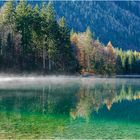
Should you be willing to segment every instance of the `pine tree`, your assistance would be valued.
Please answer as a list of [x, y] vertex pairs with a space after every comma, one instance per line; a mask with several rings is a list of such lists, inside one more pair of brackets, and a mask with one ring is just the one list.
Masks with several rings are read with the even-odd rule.
[[74, 56], [74, 51], [71, 45], [70, 38], [70, 31], [67, 26], [66, 23], [65, 19], [63, 16], [59, 21], [59, 28], [60, 36], [59, 34], [60, 38], [59, 37], [60, 43], [59, 45], [60, 59], [61, 57], [60, 61], [62, 65], [63, 71], [70, 72], [75, 71], [78, 67], [76, 60], [76, 58]]
[[16, 21], [15, 19], [16, 25], [16, 27], [17, 33], [18, 31], [21, 35], [21, 47], [22, 63], [21, 61], [23, 69], [27, 64], [29, 59], [28, 57], [31, 47], [30, 49], [32, 34], [31, 36], [32, 30], [31, 32], [32, 22], [32, 10], [30, 5], [26, 5], [28, 4], [23, 0], [20, 0], [20, 1], [16, 8]]
[[13, 51], [13, 46], [12, 35], [9, 33], [7, 37], [7, 43], [5, 47], [5, 58], [7, 67], [10, 67], [11, 63], [12, 65], [13, 56], [12, 56], [14, 49]]
[[58, 29], [58, 24], [55, 18], [55, 14], [54, 9], [51, 3], [49, 2], [47, 6], [47, 14], [46, 12], [47, 16], [47, 20], [48, 24], [47, 31], [48, 29], [47, 38], [47, 45], [48, 49], [47, 47], [48, 62], [48, 68], [50, 72], [52, 70], [52, 66], [55, 62], [55, 59], [57, 51], [57, 43], [56, 41], [58, 37], [58, 33], [59, 27]]
[[132, 69], [133, 57], [133, 52], [131, 51], [126, 52], [128, 53], [128, 60], [129, 70], [131, 74]]
[[14, 57], [14, 43], [15, 27], [15, 7], [14, 0], [10, 0], [12, 1], [7, 1], [3, 7], [2, 8], [0, 19], [1, 22], [0, 23], [2, 36], [1, 45], [1, 56], [2, 54], [4, 58], [7, 59], [9, 55], [9, 61], [6, 60], [6, 62], [11, 63], [13, 62], [11, 61]]
[[13, 26], [15, 19], [15, 7], [14, 0], [10, 0], [12, 1], [7, 1], [3, 7], [2, 6], [2, 10], [1, 17], [2, 15], [1, 19], [1, 22], [4, 24], [10, 26], [13, 30]]

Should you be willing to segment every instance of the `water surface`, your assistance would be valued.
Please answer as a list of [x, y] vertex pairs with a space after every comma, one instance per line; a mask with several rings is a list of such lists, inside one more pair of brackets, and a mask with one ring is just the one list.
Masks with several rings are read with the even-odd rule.
[[107, 138], [140, 139], [140, 79], [122, 79], [91, 78], [71, 77], [0, 77], [0, 138], [69, 138], [81, 138], [85, 139], [90, 138], [103, 138], [103, 139]]

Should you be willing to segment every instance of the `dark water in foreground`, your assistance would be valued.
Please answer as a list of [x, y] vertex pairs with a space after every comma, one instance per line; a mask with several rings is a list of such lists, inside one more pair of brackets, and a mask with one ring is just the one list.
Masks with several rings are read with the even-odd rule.
[[140, 139], [140, 79], [118, 79], [82, 78], [54, 77], [22, 78], [19, 77], [15, 78], [0, 78], [0, 138], [68, 138], [81, 138], [85, 139], [90, 138], [107, 138]]

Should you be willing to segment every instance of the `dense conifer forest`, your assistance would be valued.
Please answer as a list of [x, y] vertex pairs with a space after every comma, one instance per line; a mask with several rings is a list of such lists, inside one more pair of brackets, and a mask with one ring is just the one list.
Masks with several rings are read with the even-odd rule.
[[121, 49], [126, 50], [130, 49], [140, 51], [140, 25], [140, 2], [138, 1], [116, 1], [118, 0], [112, 1], [95, 1], [89, 0], [91, 1], [82, 0], [78, 1], [77, 0], [73, 1], [53, 1], [53, 4], [55, 9], [58, 16], [58, 18], [62, 16], [64, 16], [65, 17], [70, 28], [73, 29], [78, 32], [84, 32], [89, 25], [90, 28], [92, 33], [94, 33], [96, 38], [100, 38], [98, 39], [105, 44], [107, 44], [110, 40], [112, 41], [114, 46], [118, 48], [123, 48]]
[[136, 51], [129, 50], [125, 51], [117, 48], [112, 45], [111, 41], [104, 45], [101, 41], [94, 36], [91, 30], [87, 24], [87, 29], [82, 32], [78, 32], [70, 29], [67, 25], [67, 20], [65, 20], [65, 17], [58, 18], [51, 2], [43, 3], [40, 5], [33, 5], [23, 0], [19, 1], [21, 2], [9, 1], [4, 3], [0, 10], [0, 71], [19, 72], [31, 72], [58, 73], [68, 74], [83, 73], [87, 72], [90, 73], [106, 75], [123, 74], [140, 74], [140, 53]]
[[[64, 16], [70, 29], [73, 29], [78, 32], [84, 32], [89, 25], [90, 28], [92, 33], [94, 33], [96, 38], [97, 38], [106, 45], [110, 40], [112, 41], [114, 46], [118, 48], [123, 48], [121, 49], [126, 50], [130, 49], [140, 51], [140, 37], [139, 39], [140, 34], [139, 29], [140, 31], [140, 2], [138, 1], [107, 1], [79, 0], [73, 0], [75, 1], [69, 0], [61, 1], [55, 0], [51, 0], [52, 3], [57, 14], [56, 15], [57, 20], [63, 16]], [[47, 0], [27, 0], [30, 5], [35, 6], [37, 3], [40, 7], [42, 5], [43, 1], [47, 2]]]

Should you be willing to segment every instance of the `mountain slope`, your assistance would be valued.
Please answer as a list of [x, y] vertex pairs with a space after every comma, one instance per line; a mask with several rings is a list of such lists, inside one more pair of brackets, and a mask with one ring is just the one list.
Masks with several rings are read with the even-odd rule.
[[125, 49], [133, 49], [140, 50], [140, 45], [139, 47], [140, 41], [140, 2], [96, 2], [90, 1], [86, 2], [82, 2], [76, 1], [78, 2], [54, 2], [54, 5], [58, 15], [62, 16], [64, 15], [65, 16], [70, 27], [77, 31], [84, 31], [88, 25], [91, 29], [94, 33], [95, 31], [95, 36], [99, 38], [103, 43], [107, 43], [110, 39], [112, 41], [115, 47], [119, 47]]
[[[107, 42], [111, 40], [114, 46], [117, 47], [121, 48], [125, 50], [127, 49], [138, 50], [140, 51], [140, 2], [132, 1], [103, 1], [105, 2], [97, 1], [53, 1], [53, 4], [55, 8], [56, 12], [56, 14], [58, 18], [63, 16], [65, 17], [69, 27], [72, 29], [72, 28], [76, 31], [85, 31], [88, 25], [91, 29], [93, 33], [94, 32], [96, 37], [101, 41], [106, 44]], [[33, 5], [37, 4], [35, 3], [41, 4], [41, 2], [37, 1], [30, 1], [29, 3]]]

